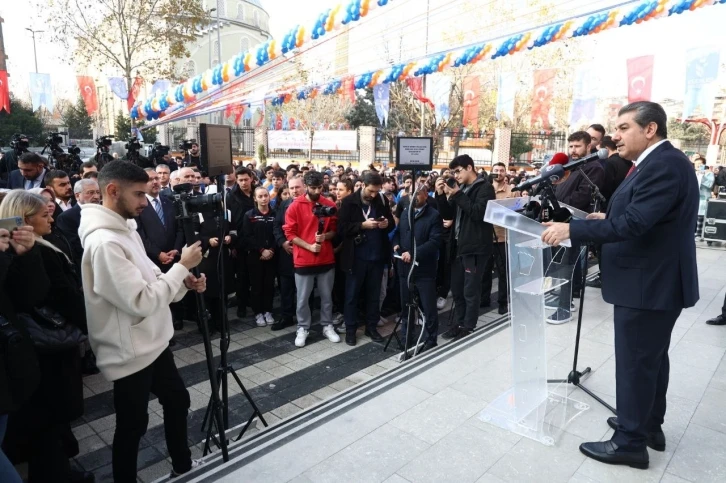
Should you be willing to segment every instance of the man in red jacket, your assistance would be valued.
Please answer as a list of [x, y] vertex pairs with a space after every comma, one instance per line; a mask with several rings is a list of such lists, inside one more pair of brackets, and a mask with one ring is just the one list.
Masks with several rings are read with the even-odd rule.
[[335, 273], [335, 261], [332, 242], [336, 232], [337, 220], [335, 216], [322, 216], [325, 209], [335, 211], [335, 203], [321, 196], [323, 188], [323, 176], [320, 172], [309, 171], [305, 176], [306, 194], [295, 199], [287, 210], [283, 228], [286, 238], [293, 244], [293, 260], [295, 272], [295, 283], [297, 290], [297, 304], [296, 311], [298, 328], [295, 343], [297, 347], [304, 347], [311, 325], [311, 312], [307, 301], [317, 279], [318, 289], [321, 300], [320, 322], [323, 327], [323, 335], [336, 344], [340, 339], [332, 324], [332, 295]]

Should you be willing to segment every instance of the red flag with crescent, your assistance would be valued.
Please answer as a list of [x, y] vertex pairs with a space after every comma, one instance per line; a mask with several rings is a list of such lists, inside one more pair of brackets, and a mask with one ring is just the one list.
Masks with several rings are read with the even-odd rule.
[[654, 55], [648, 55], [627, 60], [628, 84], [628, 103], [639, 101], [651, 101]]
[[9, 86], [7, 74], [6, 70], [0, 70], [0, 112], [3, 110], [7, 111], [7, 113], [10, 113], [10, 101]]
[[556, 74], [556, 69], [542, 69], [534, 72], [534, 81], [533, 96], [531, 116], [531, 124], [535, 125], [539, 122], [544, 129], [549, 129], [550, 125], [550, 113], [553, 95], [554, 85], [554, 81]]
[[421, 102], [434, 106], [430, 99], [426, 98], [424, 94], [423, 83], [423, 77], [406, 77], [406, 83], [416, 99]]
[[98, 111], [98, 106], [97, 93], [93, 77], [89, 76], [77, 76], [77, 79], [81, 96], [84, 101], [88, 115], [91, 116]]
[[127, 100], [127, 106], [130, 112], [136, 100], [140, 94], [143, 86], [143, 81], [142, 77], [138, 76], [135, 79], [130, 92], [129, 92]]
[[463, 88], [464, 92], [463, 103], [463, 117], [462, 122], [464, 127], [468, 129], [478, 131], [478, 118], [480, 95], [481, 90], [480, 85], [480, 80], [479, 76], [468, 76], [464, 78]]

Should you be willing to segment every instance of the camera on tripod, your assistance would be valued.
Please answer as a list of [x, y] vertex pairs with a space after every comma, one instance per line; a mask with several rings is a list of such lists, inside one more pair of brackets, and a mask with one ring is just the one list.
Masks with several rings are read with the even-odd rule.
[[174, 204], [176, 212], [177, 218], [184, 218], [193, 213], [208, 212], [221, 212], [223, 209], [223, 197], [222, 193], [196, 195], [192, 194], [193, 186], [190, 182], [174, 186], [173, 191], [168, 197]]
[[14, 134], [10, 142], [10, 147], [17, 152], [24, 152], [28, 150], [29, 146], [29, 137], [23, 134]]
[[150, 155], [150, 158], [157, 164], [163, 162], [163, 157], [169, 154], [170, 150], [170, 146], [163, 145], [159, 142], [154, 142]]
[[113, 140], [112, 142], [113, 136], [111, 136], [105, 135], [107, 136], [102, 136], [96, 139], [95, 141], [97, 148], [102, 149], [106, 151], [112, 146]]
[[142, 147], [136, 136], [133, 136], [128, 139], [126, 145], [125, 143], [124, 147], [128, 152], [138, 152], [141, 148]]
[[183, 151], [187, 151], [191, 150], [192, 146], [192, 144], [198, 144], [196, 139], [191, 139], [187, 140], [182, 140], [178, 146], [179, 149]]
[[334, 206], [326, 206], [316, 202], [312, 209], [313, 215], [319, 218], [332, 217], [337, 213], [337, 208]]
[[68, 135], [64, 132], [53, 132], [49, 133], [46, 139], [46, 146], [50, 147], [51, 149], [56, 148], [60, 149], [59, 145], [64, 141], [63, 135]]
[[67, 151], [70, 155], [79, 156], [81, 152], [81, 150], [76, 144], [72, 144], [68, 147]]

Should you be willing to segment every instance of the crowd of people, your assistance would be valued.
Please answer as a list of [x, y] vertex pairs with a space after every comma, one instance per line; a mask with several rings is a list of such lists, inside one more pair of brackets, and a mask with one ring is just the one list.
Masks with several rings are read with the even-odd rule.
[[[112, 451], [115, 481], [134, 481], [139, 442], [146, 429], [149, 392], [157, 395], [164, 409], [166, 433], [174, 477], [194, 467], [186, 443], [186, 416], [190, 402], [169, 347], [174, 345], [173, 332], [198, 321], [195, 292], [202, 293], [211, 314], [211, 331], [219, 330], [223, 313], [235, 304], [238, 320], [252, 316], [255, 325], [275, 331], [296, 327], [295, 347], [304, 347], [317, 324], [328, 341], [356, 346], [360, 331], [376, 343], [384, 340], [378, 329], [389, 321], [381, 312], [402, 315], [401, 335], [421, 330], [422, 351], [437, 347], [439, 337], [456, 340], [466, 337], [476, 328], [481, 308], [492, 305], [493, 274], [497, 275], [496, 308], [503, 315], [508, 312], [506, 232], [483, 221], [488, 201], [523, 196], [513, 189], [528, 175], [496, 162], [488, 173], [465, 154], [454, 157], [445, 169], [413, 173], [371, 168], [360, 171], [334, 163], [318, 168], [309, 163], [292, 163], [284, 169], [276, 163], [258, 170], [254, 163], [232, 167], [219, 184], [194, 164], [179, 167], [168, 154], [157, 166], [144, 169], [124, 161], [109, 161], [100, 172], [93, 161], [83, 163], [76, 174], [51, 168], [39, 154], [23, 153], [7, 177], [8, 191], [1, 192], [0, 219], [20, 218], [19, 229], [0, 229], [0, 335], [31, 343], [29, 361], [23, 368], [4, 366], [8, 390], [0, 392], [0, 444], [0, 475], [3, 482], [20, 481], [10, 462], [27, 461], [29, 482], [93, 481], [93, 475], [71, 468], [70, 461], [79, 451], [69, 424], [83, 414], [82, 376], [99, 372], [113, 382], [117, 427]], [[593, 185], [609, 200], [634, 168], [633, 162], [620, 157], [617, 141], [596, 124], [568, 136], [568, 156], [573, 161], [605, 147], [608, 159], [589, 163], [555, 187], [556, 200], [588, 213], [606, 209], [594, 202]], [[187, 240], [169, 195], [181, 189], [196, 195], [221, 193], [224, 208], [207, 205], [194, 216], [195, 240]], [[546, 319], [552, 325], [571, 321], [587, 258], [575, 256], [567, 260], [575, 274]], [[713, 186], [726, 186], [726, 172], [710, 173], [701, 159], [694, 159], [702, 197], [718, 192]], [[412, 289], [416, 292], [424, 322], [420, 328], [408, 327], [407, 307]], [[452, 294], [453, 325], [440, 331], [438, 316]], [[281, 307], [276, 312], [272, 301], [279, 290]], [[205, 276], [197, 278], [188, 272], [197, 266]]]

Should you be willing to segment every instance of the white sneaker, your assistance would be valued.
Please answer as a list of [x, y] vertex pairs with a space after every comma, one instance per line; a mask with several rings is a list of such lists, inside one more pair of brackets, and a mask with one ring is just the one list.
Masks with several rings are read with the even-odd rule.
[[387, 323], [387, 319], [381, 316], [377, 324], [378, 327], [382, 327]]
[[[570, 311], [572, 312], [576, 312], [579, 308], [580, 307], [573, 302], [571, 304]], [[546, 305], [545, 308], [547, 310], [556, 310], [560, 307], [558, 306], [557, 306], [551, 305], [553, 306]]]
[[443, 309], [446, 303], [446, 299], [442, 297], [438, 297], [437, 300], [436, 305], [438, 310], [439, 310]]
[[[304, 347], [306, 342], [307, 337], [309, 333], [309, 331], [302, 327], [298, 327], [296, 334], [295, 345], [298, 347]], [[325, 326], [328, 327], [330, 326]]]
[[256, 315], [256, 325], [259, 327], [264, 327], [267, 325], [267, 321], [265, 319], [264, 314], [261, 313]]
[[264, 319], [265, 319], [267, 325], [273, 325], [275, 321], [273, 316], [270, 312], [266, 312], [264, 315]]
[[[326, 325], [323, 329], [323, 334], [330, 342], [336, 343], [340, 342], [340, 338], [334, 329], [333, 325]], [[298, 338], [299, 336], [299, 329], [298, 330]], [[296, 340], [296, 346], [297, 344], [297, 338]], [[303, 344], [304, 346], [304, 339]]]
[[[191, 471], [203, 465], [203, 460], [199, 459], [195, 459], [197, 460], [192, 460], [192, 464], [190, 470], [188, 471]], [[172, 479], [181, 476], [187, 473], [178, 473], [176, 472], [172, 469], [170, 473], [169, 478]]]

